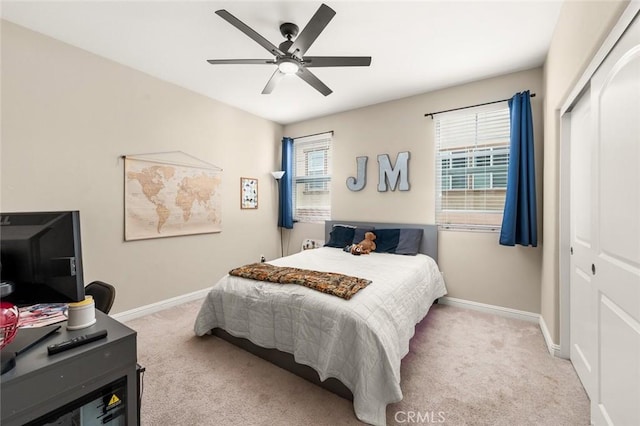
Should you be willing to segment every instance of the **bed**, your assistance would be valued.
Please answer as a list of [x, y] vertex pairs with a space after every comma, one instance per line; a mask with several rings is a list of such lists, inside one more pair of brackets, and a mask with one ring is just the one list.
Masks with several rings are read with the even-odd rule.
[[[339, 273], [370, 280], [370, 284], [347, 300], [299, 285], [277, 284], [226, 275], [208, 293], [195, 321], [194, 330], [198, 336], [212, 333], [353, 401], [355, 414], [363, 422], [378, 425], [386, 424], [386, 405], [402, 400], [400, 384], [400, 362], [409, 351], [409, 342], [415, 331], [415, 325], [424, 318], [434, 301], [446, 294], [445, 284], [437, 265], [437, 230], [435, 226], [386, 223], [327, 221], [325, 225], [325, 241], [334, 242], [338, 230], [353, 228], [361, 234], [372, 227], [374, 234], [400, 230], [402, 236], [418, 232], [423, 238], [411, 242], [418, 254], [408, 255], [375, 252], [367, 255], [355, 256], [338, 247], [323, 247], [298, 253], [268, 262], [272, 265]], [[395, 247], [400, 251], [402, 242]]]

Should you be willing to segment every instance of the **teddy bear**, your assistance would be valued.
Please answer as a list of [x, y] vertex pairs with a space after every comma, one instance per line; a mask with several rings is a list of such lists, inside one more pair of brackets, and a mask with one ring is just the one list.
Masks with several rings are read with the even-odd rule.
[[368, 254], [375, 250], [376, 246], [375, 242], [376, 236], [373, 232], [365, 232], [365, 239], [359, 243], [351, 246], [351, 254], [358, 255], [364, 254]]

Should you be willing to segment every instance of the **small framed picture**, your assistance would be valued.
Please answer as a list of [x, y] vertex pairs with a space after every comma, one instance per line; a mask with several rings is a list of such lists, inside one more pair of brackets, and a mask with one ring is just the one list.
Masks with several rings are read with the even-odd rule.
[[241, 186], [240, 190], [241, 198], [241, 209], [258, 209], [258, 179], [253, 178], [241, 177]]

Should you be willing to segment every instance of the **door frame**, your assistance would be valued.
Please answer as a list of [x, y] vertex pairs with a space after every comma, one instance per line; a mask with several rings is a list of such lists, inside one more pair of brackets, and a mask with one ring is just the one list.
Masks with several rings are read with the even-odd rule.
[[570, 133], [571, 111], [585, 90], [592, 77], [626, 30], [640, 12], [640, 0], [631, 0], [617, 22], [612, 29], [569, 94], [561, 109], [556, 111], [560, 118], [559, 175], [560, 179], [559, 186], [559, 303], [560, 347], [558, 355], [563, 358], [569, 359], [571, 342], [570, 329], [570, 183]]

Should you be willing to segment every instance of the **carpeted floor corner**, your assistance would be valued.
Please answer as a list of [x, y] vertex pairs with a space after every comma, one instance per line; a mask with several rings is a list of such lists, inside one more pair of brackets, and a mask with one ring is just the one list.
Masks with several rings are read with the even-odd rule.
[[[589, 401], [569, 361], [550, 357], [538, 325], [447, 305], [434, 305], [425, 319], [418, 326], [401, 370], [404, 399], [387, 407], [387, 425], [425, 424], [460, 425], [529, 425], [580, 426], [589, 424]], [[192, 326], [202, 301], [195, 301], [127, 322], [138, 334], [138, 362], [146, 368], [142, 401], [142, 425], [362, 425], [355, 417], [351, 403], [213, 336], [195, 337]]]

